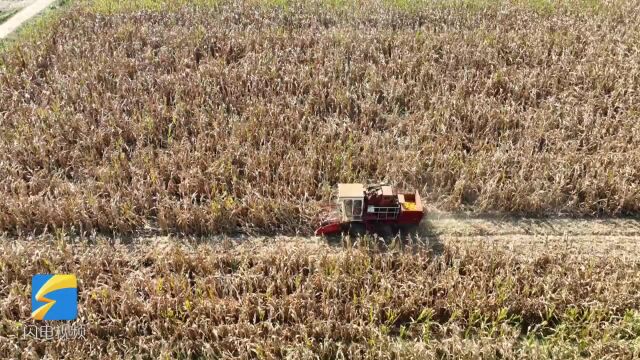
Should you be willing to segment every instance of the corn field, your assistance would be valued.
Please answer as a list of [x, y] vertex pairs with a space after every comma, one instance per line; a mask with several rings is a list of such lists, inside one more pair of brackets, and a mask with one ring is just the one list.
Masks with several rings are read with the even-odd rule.
[[[640, 122], [640, 20], [637, 1], [457, 0], [452, 1], [360, 0], [192, 0], [77, 0], [45, 15], [0, 46], [0, 358], [431, 359], [640, 358]], [[427, 204], [428, 216], [415, 236], [383, 240], [371, 234], [337, 244], [309, 237], [337, 182], [387, 182], [401, 188], [418, 190]], [[25, 338], [23, 330], [31, 324], [31, 277], [37, 273], [77, 275], [79, 299], [77, 324], [86, 327], [86, 339], [43, 341]], [[535, 217], [536, 221], [510, 220], [519, 215]], [[455, 216], [472, 216], [466, 223]]]
[[[72, 245], [62, 237], [49, 237], [39, 242], [48, 244], [47, 251], [34, 250], [31, 242], [5, 239], [0, 255], [2, 269], [0, 292], [0, 352], [3, 358], [19, 357], [32, 358], [50, 357], [153, 358], [333, 359], [500, 358], [637, 358], [640, 354], [640, 263], [637, 258], [596, 257], [564, 252], [551, 245], [549, 253], [522, 257], [477, 246], [448, 245], [438, 257], [422, 245], [380, 249], [373, 246], [334, 247], [303, 239], [255, 240], [238, 244], [224, 239], [216, 245], [167, 239], [140, 240], [130, 245], [100, 240]], [[79, 278], [79, 320], [87, 327], [85, 340], [51, 341], [27, 341], [22, 336], [22, 327], [30, 313], [27, 285], [33, 273], [73, 271]]]
[[332, 187], [339, 182], [384, 181], [421, 192], [431, 206], [444, 210], [534, 215], [630, 215], [640, 211], [640, 127], [639, 18], [635, 16], [636, 2], [513, 2], [491, 3], [462, 1], [449, 3], [375, 2], [220, 2], [107, 1], [77, 2], [43, 21], [19, 41], [6, 45], [0, 56], [0, 231], [21, 234], [62, 229], [73, 232], [214, 234], [235, 232], [309, 234], [319, 204], [329, 200]]

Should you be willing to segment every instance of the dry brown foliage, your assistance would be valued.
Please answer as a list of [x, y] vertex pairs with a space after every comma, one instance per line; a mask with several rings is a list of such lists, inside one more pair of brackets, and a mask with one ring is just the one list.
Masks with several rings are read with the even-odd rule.
[[639, 39], [640, 24], [636, 2], [616, 2], [590, 6], [590, 2], [507, 2], [503, 3], [461, 2], [415, 6], [404, 2], [228, 2], [212, 6], [162, 6], [162, 2], [128, 2], [132, 9], [120, 9], [107, 0], [75, 5], [48, 24], [40, 39], [20, 42], [2, 51], [0, 73], [0, 231], [25, 232], [56, 228], [123, 233], [146, 230], [195, 234], [246, 231], [266, 233], [309, 232], [319, 203], [328, 199], [331, 187], [338, 182], [384, 180], [421, 191], [430, 203], [444, 209], [536, 214], [609, 215], [636, 213], [640, 210]]
[[[138, 240], [135, 245], [110, 244], [98, 239], [98, 243], [69, 245], [67, 239], [41, 238], [36, 251], [32, 241], [2, 239], [0, 251], [0, 358], [45, 356], [75, 358], [97, 357], [194, 358], [335, 358], [492, 358], [631, 358], [640, 356], [640, 263], [637, 258], [583, 257], [549, 248], [549, 253], [523, 257], [475, 246], [447, 247], [437, 258], [427, 247], [415, 246], [397, 250], [377, 251], [364, 247], [342, 249], [307, 241], [301, 238], [265, 241], [256, 240], [233, 246], [188, 244], [158, 239]], [[75, 341], [35, 341], [22, 338], [22, 326], [30, 323], [30, 276], [37, 273], [75, 273], [79, 280], [79, 322], [87, 326], [87, 339]]]

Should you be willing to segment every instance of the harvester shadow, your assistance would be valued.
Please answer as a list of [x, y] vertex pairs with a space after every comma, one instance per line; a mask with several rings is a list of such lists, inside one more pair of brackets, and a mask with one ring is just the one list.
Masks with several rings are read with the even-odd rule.
[[418, 239], [424, 239], [432, 251], [437, 255], [441, 255], [445, 250], [445, 246], [441, 240], [441, 235], [433, 225], [428, 219], [424, 219], [421, 224], [417, 229], [415, 234]]

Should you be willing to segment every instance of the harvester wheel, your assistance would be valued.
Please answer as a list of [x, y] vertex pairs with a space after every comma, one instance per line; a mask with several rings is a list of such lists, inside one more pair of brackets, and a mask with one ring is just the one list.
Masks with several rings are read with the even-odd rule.
[[394, 233], [393, 229], [391, 225], [385, 224], [380, 227], [379, 234], [386, 241], [392, 239], [394, 235]]
[[413, 237], [417, 236], [419, 231], [419, 225], [415, 225], [411, 224], [413, 225], [403, 225], [399, 227], [399, 230], [401, 238], [406, 238]]
[[352, 223], [349, 225], [348, 234], [352, 237], [362, 237], [365, 235], [366, 231], [365, 225], [361, 223]]

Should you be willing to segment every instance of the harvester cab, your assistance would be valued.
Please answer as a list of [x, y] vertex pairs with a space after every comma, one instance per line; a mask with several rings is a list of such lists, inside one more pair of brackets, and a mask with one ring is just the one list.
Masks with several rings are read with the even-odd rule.
[[362, 221], [363, 210], [365, 197], [365, 192], [362, 184], [338, 184], [338, 202], [339, 203], [343, 221]]
[[338, 184], [337, 202], [336, 206], [340, 216], [325, 220], [316, 231], [316, 235], [331, 235], [343, 233], [348, 233], [352, 235], [360, 235], [366, 232], [379, 232], [396, 231], [402, 227], [418, 226], [425, 212], [418, 192], [398, 192], [391, 186], [384, 184], [365, 185], [360, 183], [350, 183], [348, 184]]

